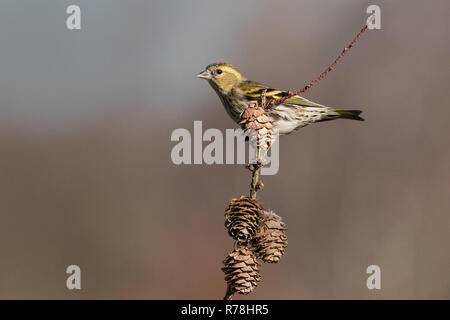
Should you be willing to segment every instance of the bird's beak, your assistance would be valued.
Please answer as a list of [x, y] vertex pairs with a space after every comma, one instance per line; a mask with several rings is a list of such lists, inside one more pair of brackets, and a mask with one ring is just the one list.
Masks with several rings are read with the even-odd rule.
[[212, 79], [212, 76], [209, 70], [206, 70], [202, 72], [196, 75], [198, 76], [196, 77], [208, 80]]

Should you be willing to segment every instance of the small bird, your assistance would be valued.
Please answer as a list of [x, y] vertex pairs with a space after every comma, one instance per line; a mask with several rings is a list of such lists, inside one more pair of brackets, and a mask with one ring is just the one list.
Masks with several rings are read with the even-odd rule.
[[[279, 90], [263, 84], [246, 79], [234, 66], [229, 63], [223, 62], [216, 62], [207, 66], [204, 71], [197, 75], [198, 78], [206, 79], [216, 92], [229, 115], [235, 122], [240, 123], [242, 112], [252, 103], [259, 102], [264, 91], [267, 102], [282, 98], [289, 94], [288, 91]], [[336, 109], [315, 103], [304, 98], [296, 94], [278, 105], [271, 106], [268, 111], [268, 115], [273, 125], [273, 129], [278, 130], [278, 134], [288, 134], [300, 128], [312, 123], [337, 119], [350, 119], [363, 121], [364, 119], [359, 116], [362, 111], [358, 110], [350, 110]]]

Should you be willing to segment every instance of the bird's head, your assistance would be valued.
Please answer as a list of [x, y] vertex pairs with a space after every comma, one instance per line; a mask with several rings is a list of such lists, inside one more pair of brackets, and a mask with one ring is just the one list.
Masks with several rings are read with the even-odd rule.
[[232, 88], [236, 86], [244, 80], [244, 78], [238, 70], [232, 65], [228, 63], [222, 62], [214, 63], [207, 66], [204, 71], [198, 74], [197, 77], [208, 80], [212, 87], [220, 93], [227, 94]]

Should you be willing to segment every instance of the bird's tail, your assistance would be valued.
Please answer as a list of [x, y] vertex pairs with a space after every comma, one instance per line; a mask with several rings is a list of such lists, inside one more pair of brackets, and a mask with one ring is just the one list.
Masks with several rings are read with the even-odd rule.
[[335, 109], [334, 111], [339, 114], [339, 118], [345, 119], [349, 119], [363, 121], [365, 120], [363, 118], [359, 116], [362, 112], [363, 111], [357, 110], [349, 110], [339, 109]]

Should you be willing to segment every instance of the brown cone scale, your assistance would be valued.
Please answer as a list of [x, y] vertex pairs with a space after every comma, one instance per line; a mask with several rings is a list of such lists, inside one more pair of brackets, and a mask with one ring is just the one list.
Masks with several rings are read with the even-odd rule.
[[252, 242], [257, 257], [262, 259], [265, 263], [275, 263], [279, 262], [287, 246], [286, 226], [282, 221], [280, 217], [273, 212], [269, 212], [265, 211], [261, 228]]
[[240, 246], [230, 252], [223, 262], [225, 266], [221, 269], [225, 274], [225, 279], [227, 283], [228, 289], [231, 293], [247, 294], [253, 291], [260, 279], [260, 266], [253, 252], [245, 246]]
[[244, 111], [241, 116], [241, 119], [240, 123], [244, 130], [254, 130], [258, 144], [261, 146], [265, 145], [269, 147], [272, 143], [272, 131], [273, 125], [271, 121], [268, 116], [268, 112], [262, 107], [258, 106], [258, 104], [250, 104]]
[[254, 237], [259, 229], [262, 213], [262, 208], [258, 201], [246, 196], [242, 196], [232, 200], [225, 212], [225, 226], [227, 229], [230, 236], [241, 243], [246, 243]]

